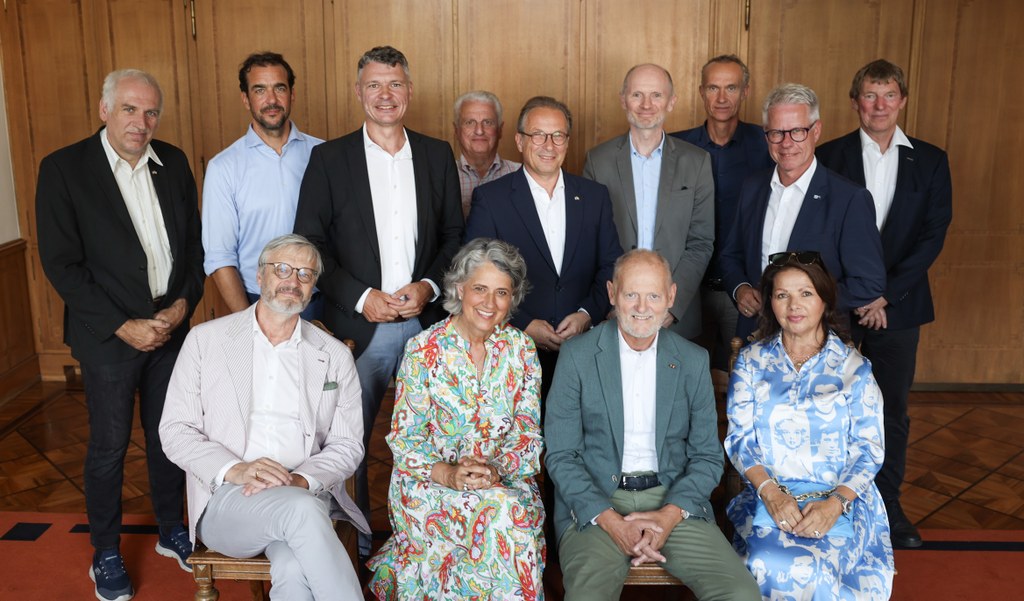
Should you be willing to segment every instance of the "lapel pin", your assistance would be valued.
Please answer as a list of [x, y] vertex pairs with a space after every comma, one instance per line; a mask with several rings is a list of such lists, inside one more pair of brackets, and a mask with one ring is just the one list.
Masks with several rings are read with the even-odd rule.
[[817, 200], [821, 198], [821, 196], [817, 194], [813, 195], [813, 197], [816, 201]]
[[157, 175], [159, 173], [155, 170], [151, 170], [151, 174], [153, 175]]
[[669, 363], [668, 366], [671, 369], [676, 369], [677, 367], [678, 366], [674, 363]]
[[574, 200], [577, 201], [581, 200], [580, 199], [580, 197], [578, 196], [574, 196]]

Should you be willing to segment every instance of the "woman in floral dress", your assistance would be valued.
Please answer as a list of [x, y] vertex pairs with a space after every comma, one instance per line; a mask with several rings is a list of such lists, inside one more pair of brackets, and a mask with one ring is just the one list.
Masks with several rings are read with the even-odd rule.
[[398, 378], [392, 428], [387, 440], [395, 458], [389, 493], [389, 510], [393, 535], [368, 564], [375, 573], [369, 586], [379, 600], [456, 600], [543, 599], [542, 571], [544, 565], [543, 508], [535, 480], [542, 448], [539, 419], [540, 371], [533, 340], [506, 322], [526, 293], [526, 266], [515, 247], [500, 241], [476, 238], [461, 249], [444, 281], [445, 307], [452, 315], [409, 340]]

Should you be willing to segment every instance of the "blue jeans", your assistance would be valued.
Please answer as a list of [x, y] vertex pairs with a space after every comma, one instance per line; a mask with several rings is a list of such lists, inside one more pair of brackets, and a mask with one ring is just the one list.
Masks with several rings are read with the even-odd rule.
[[[382, 323], [377, 325], [370, 343], [356, 361], [356, 367], [362, 391], [364, 456], [355, 474], [357, 487], [356, 502], [368, 523], [370, 519], [370, 510], [369, 487], [367, 473], [367, 460], [369, 445], [374, 423], [379, 412], [382, 399], [401, 362], [406, 342], [422, 330], [419, 320], [414, 318], [400, 323]], [[360, 554], [369, 555], [371, 541], [369, 536], [361, 533], [359, 538]]]
[[83, 361], [81, 365], [89, 417], [90, 432], [84, 470], [85, 499], [90, 528], [90, 541], [96, 549], [113, 549], [119, 546], [122, 511], [121, 498], [124, 470], [124, 460], [130, 441], [136, 395], [138, 391], [140, 417], [145, 436], [146, 457], [153, 510], [160, 528], [164, 532], [183, 522], [184, 472], [168, 460], [163, 451], [158, 431], [170, 376], [188, 328], [184, 323], [162, 347], [128, 361], [114, 364], [99, 364]]

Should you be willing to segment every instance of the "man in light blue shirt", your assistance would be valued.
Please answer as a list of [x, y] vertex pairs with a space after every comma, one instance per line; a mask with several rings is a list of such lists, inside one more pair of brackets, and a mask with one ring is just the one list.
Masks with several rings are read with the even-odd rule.
[[620, 93], [620, 101], [629, 125], [629, 131], [593, 148], [588, 152], [583, 175], [607, 186], [612, 202], [613, 216], [622, 249], [627, 252], [637, 248], [653, 250], [668, 260], [677, 293], [663, 325], [684, 338], [695, 338], [701, 331], [700, 283], [712, 254], [714, 237], [714, 186], [711, 160], [707, 152], [664, 133], [664, 122], [677, 101], [670, 74], [662, 66], [642, 63], [630, 69], [625, 76]]
[[[256, 279], [258, 255], [269, 240], [292, 231], [301, 181], [313, 147], [324, 140], [302, 133], [290, 119], [291, 106], [294, 100], [294, 71], [279, 53], [253, 53], [240, 65], [239, 76], [242, 103], [252, 114], [252, 122], [245, 135], [212, 159], [208, 166], [203, 189], [202, 238], [205, 251], [204, 270], [212, 278], [231, 313], [243, 310], [257, 300], [260, 290]], [[320, 318], [321, 306], [318, 296], [301, 315], [307, 320]]]

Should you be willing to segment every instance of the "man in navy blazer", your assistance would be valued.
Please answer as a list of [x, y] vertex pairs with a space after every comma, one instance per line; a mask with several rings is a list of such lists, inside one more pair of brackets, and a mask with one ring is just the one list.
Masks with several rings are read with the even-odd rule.
[[[323, 321], [338, 338], [353, 338], [363, 404], [363, 444], [367, 449], [381, 401], [403, 355], [406, 340], [446, 315], [439, 301], [442, 278], [460, 244], [464, 224], [456, 165], [450, 144], [406, 129], [403, 121], [413, 90], [407, 58], [395, 48], [384, 46], [371, 49], [359, 59], [355, 91], [366, 116], [363, 128], [313, 148], [300, 189], [294, 231], [315, 243], [323, 256], [325, 268], [317, 284], [324, 299]], [[369, 494], [365, 458], [356, 473], [358, 505], [369, 520]], [[370, 554], [370, 537], [360, 535], [360, 554]]]
[[516, 143], [523, 156], [523, 168], [475, 189], [466, 234], [466, 240], [481, 237], [501, 239], [516, 246], [526, 261], [531, 289], [510, 322], [534, 338], [542, 368], [542, 393], [546, 395], [561, 344], [605, 319], [610, 309], [606, 286], [612, 275], [615, 261], [622, 253], [613, 219], [608, 190], [604, 185], [566, 173], [560, 168], [567, 152], [572, 123], [569, 108], [551, 97], [535, 97], [524, 105], [518, 120]]
[[90, 573], [99, 599], [125, 601], [135, 593], [119, 551], [122, 512], [121, 499], [125, 454], [129, 446], [136, 396], [146, 441], [146, 457], [153, 509], [160, 529], [156, 552], [176, 559], [181, 568], [190, 571], [185, 561], [193, 549], [183, 526], [184, 473], [165, 456], [158, 431], [169, 378], [189, 326], [189, 319], [203, 295], [204, 273], [196, 185], [185, 154], [175, 146], [153, 139], [164, 104], [159, 84], [149, 73], [128, 68], [106, 75], [98, 113], [105, 126], [97, 134], [48, 155], [40, 164], [36, 197], [39, 252], [42, 268], [64, 303], [64, 340], [81, 366], [91, 429], [83, 474], [91, 543], [95, 549]]
[[798, 84], [784, 84], [771, 91], [764, 101], [763, 116], [770, 153], [777, 167], [752, 174], [744, 181], [736, 218], [721, 249], [721, 263], [726, 290], [731, 291], [740, 314], [736, 334], [744, 339], [754, 331], [757, 317], [769, 301], [759, 297], [758, 283], [770, 255], [781, 251], [817, 251], [839, 286], [839, 309], [849, 311], [868, 305], [885, 292], [885, 268], [870, 193], [816, 162], [813, 150], [821, 131], [818, 100], [813, 90]]
[[894, 547], [916, 547], [922, 544], [920, 534], [903, 512], [899, 499], [904, 474], [909, 430], [907, 399], [914, 377], [920, 326], [935, 320], [927, 271], [940, 253], [952, 215], [952, 188], [947, 153], [931, 144], [906, 136], [898, 125], [899, 114], [907, 101], [907, 84], [902, 68], [885, 60], [876, 60], [856, 72], [850, 91], [852, 108], [859, 114], [860, 129], [821, 146], [816, 153], [823, 164], [859, 184], [866, 185], [872, 195], [884, 253], [887, 280], [885, 293], [857, 311], [859, 320], [853, 327], [854, 340], [860, 343], [862, 353], [869, 358], [884, 399], [885, 461], [875, 479], [887, 507]]

